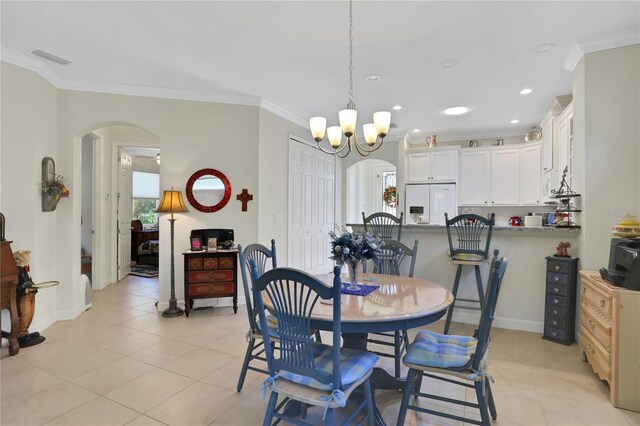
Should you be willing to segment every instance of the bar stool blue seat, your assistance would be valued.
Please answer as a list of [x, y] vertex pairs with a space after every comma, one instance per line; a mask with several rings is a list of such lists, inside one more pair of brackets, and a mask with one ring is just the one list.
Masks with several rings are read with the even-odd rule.
[[[450, 263], [457, 265], [456, 275], [452, 292], [454, 301], [448, 310], [443, 334], [448, 334], [453, 314], [455, 308], [474, 310], [482, 310], [484, 303], [484, 293], [480, 269], [480, 265], [487, 261], [490, 245], [493, 227], [495, 223], [495, 214], [491, 213], [489, 218], [473, 214], [467, 214], [459, 215], [449, 219], [445, 212], [446, 225], [450, 252]], [[473, 266], [475, 273], [478, 295], [478, 299], [457, 298], [462, 270], [466, 266]], [[456, 243], [455, 248], [452, 235], [455, 231]], [[483, 243], [485, 229], [486, 231], [486, 239]], [[465, 303], [459, 306], [459, 302]]]

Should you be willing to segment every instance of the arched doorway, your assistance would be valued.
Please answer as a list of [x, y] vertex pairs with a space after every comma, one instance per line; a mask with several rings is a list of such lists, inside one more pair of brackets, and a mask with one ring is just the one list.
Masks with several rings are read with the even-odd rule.
[[[85, 263], [87, 258], [91, 259], [90, 272], [90, 281], [92, 288], [80, 288], [85, 291], [85, 307], [90, 306], [90, 295], [87, 291], [103, 289], [126, 274], [117, 274], [123, 266], [123, 259], [130, 259], [133, 251], [131, 230], [133, 172], [137, 169], [155, 174], [159, 177], [160, 171], [156, 158], [159, 153], [160, 139], [152, 133], [135, 125], [124, 123], [109, 123], [95, 126], [81, 133], [81, 176], [82, 186], [79, 218], [81, 228], [80, 247]], [[131, 158], [128, 183], [129, 187], [123, 188], [123, 183], [128, 181], [121, 176], [121, 161], [124, 156]], [[86, 279], [81, 276], [81, 287], [86, 284]], [[88, 268], [83, 264], [82, 272], [86, 274]], [[154, 297], [157, 301], [157, 283]], [[121, 214], [128, 209], [128, 214]]]
[[395, 215], [396, 211], [397, 203], [393, 203], [389, 198], [385, 202], [384, 193], [386, 189], [390, 193], [396, 186], [396, 166], [386, 161], [375, 159], [367, 159], [358, 162], [350, 166], [346, 171], [346, 217], [347, 223], [362, 223], [362, 212], [369, 215], [375, 212], [387, 212]]

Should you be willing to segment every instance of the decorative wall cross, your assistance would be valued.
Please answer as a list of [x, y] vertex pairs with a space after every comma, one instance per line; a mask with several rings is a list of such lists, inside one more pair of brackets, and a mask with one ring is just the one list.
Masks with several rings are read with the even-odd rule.
[[237, 200], [238, 200], [242, 202], [242, 211], [245, 212], [247, 211], [247, 206], [249, 201], [253, 200], [253, 195], [249, 194], [247, 189], [246, 188], [242, 190], [242, 193], [237, 195]]

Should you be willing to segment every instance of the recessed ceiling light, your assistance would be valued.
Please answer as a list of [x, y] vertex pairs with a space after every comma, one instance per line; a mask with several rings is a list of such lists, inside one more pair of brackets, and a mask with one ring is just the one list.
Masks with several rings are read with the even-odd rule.
[[370, 74], [372, 75], [367, 75], [365, 78], [366, 81], [373, 82], [379, 81], [381, 78], [381, 76], [376, 74]]
[[394, 110], [401, 110], [403, 107], [400, 105], [396, 105], [391, 108]]
[[446, 115], [461, 115], [465, 114], [471, 110], [471, 107], [467, 106], [451, 106], [442, 110], [442, 112]]
[[554, 44], [548, 43], [550, 44], [542, 44], [534, 47], [532, 50], [533, 53], [543, 53], [549, 51], [555, 47], [555, 44]]
[[448, 60], [441, 62], [440, 65], [443, 68], [451, 68], [456, 66], [460, 63], [456, 60]]
[[532, 93], [532, 89], [528, 88], [523, 88], [525, 89], [522, 89], [519, 93], [523, 95], [527, 95], [531, 93]]
[[518, 124], [520, 121], [518, 119], [514, 119], [509, 122], [512, 124]]
[[416, 129], [411, 130], [415, 133], [420, 132], [420, 129], [416, 128]]

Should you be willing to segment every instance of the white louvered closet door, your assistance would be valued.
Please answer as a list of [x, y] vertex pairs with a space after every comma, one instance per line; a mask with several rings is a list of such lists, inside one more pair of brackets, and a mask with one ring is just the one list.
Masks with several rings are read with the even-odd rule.
[[331, 271], [333, 263], [329, 258], [329, 238], [328, 233], [334, 228], [335, 166], [335, 158], [294, 139], [289, 140], [289, 187], [288, 266], [306, 271], [311, 274], [326, 273]]

